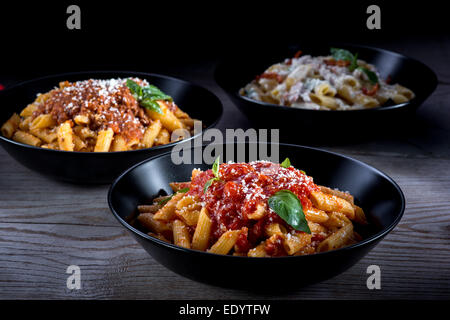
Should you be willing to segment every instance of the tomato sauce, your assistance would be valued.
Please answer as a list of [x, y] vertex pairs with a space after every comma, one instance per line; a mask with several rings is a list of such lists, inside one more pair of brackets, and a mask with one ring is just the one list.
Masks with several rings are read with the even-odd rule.
[[[264, 236], [265, 226], [271, 223], [279, 223], [285, 226], [287, 230], [292, 230], [268, 205], [267, 201], [272, 195], [281, 190], [289, 190], [296, 194], [305, 209], [312, 206], [309, 196], [312, 191], [320, 190], [314, 183], [312, 178], [292, 167], [284, 168], [277, 164], [265, 161], [258, 161], [249, 163], [222, 163], [219, 170], [220, 180], [214, 182], [204, 193], [204, 186], [207, 181], [215, 176], [211, 170], [207, 170], [196, 175], [191, 182], [189, 194], [197, 197], [202, 201], [209, 212], [212, 223], [211, 237], [214, 242], [227, 230], [236, 230], [246, 227], [237, 242], [238, 252], [247, 252], [249, 248], [254, 247]], [[268, 213], [262, 219], [256, 220], [247, 217], [256, 211], [258, 205], [266, 206]], [[278, 248], [273, 247], [274, 254], [280, 254]]]
[[[126, 85], [126, 79], [120, 79], [98, 80], [90, 79], [85, 81], [80, 81], [71, 83], [66, 81], [60, 87], [49, 92], [47, 99], [39, 105], [32, 117], [36, 117], [42, 114], [51, 114], [57, 124], [73, 119], [76, 115], [86, 115], [89, 119], [89, 128], [95, 131], [111, 128], [117, 134], [121, 134], [126, 140], [141, 139], [146, 128], [151, 121], [130, 91]], [[148, 85], [145, 81], [138, 79], [134, 80], [141, 85]]]

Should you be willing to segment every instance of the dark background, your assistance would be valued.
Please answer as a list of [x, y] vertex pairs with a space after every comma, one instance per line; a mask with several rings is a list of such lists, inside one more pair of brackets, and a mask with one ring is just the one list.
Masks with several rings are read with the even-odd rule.
[[[355, 42], [361, 44], [372, 44], [391, 42], [419, 37], [431, 37], [448, 34], [449, 28], [446, 11], [438, 2], [428, 1], [414, 4], [410, 1], [274, 1], [270, 2], [256, 1], [159, 1], [127, 1], [115, 2], [69, 1], [27, 3], [19, 1], [3, 1], [0, 7], [0, 30], [1, 34], [0, 65], [0, 80], [6, 81], [26, 79], [39, 75], [67, 71], [102, 69], [121, 69], [145, 71], [161, 70], [163, 65], [173, 68], [215, 60], [230, 53], [243, 51], [252, 46], [277, 46], [304, 41], [320, 41]], [[367, 30], [366, 25], [366, 7], [371, 4], [378, 4], [381, 9], [382, 30]], [[67, 30], [66, 25], [66, 9], [72, 3], [81, 7], [81, 30]]]

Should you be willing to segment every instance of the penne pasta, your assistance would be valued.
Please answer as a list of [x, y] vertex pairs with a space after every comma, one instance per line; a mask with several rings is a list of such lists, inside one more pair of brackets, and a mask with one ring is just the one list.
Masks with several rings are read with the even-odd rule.
[[173, 196], [162, 208], [158, 210], [154, 217], [157, 220], [169, 221], [173, 219], [174, 218], [176, 214], [175, 212], [177, 204], [179, 200], [184, 197], [184, 194], [180, 193], [178, 193]]
[[60, 150], [69, 151], [74, 151], [73, 135], [71, 126], [70, 121], [66, 121], [58, 127], [57, 134], [58, 145]]
[[191, 246], [190, 236], [187, 225], [183, 222], [180, 220], [174, 220], [173, 225], [173, 232], [174, 244], [185, 248], [190, 248]]
[[53, 142], [57, 140], [57, 133], [46, 128], [41, 128], [43, 129], [38, 129], [30, 130], [31, 133], [35, 136], [39, 138], [48, 144]]
[[321, 252], [333, 250], [340, 248], [346, 245], [346, 243], [350, 240], [353, 235], [353, 226], [350, 222], [350, 224], [347, 224], [338, 230], [333, 233], [328, 237], [320, 243], [317, 249], [318, 252]]
[[162, 145], [170, 143], [170, 135], [168, 130], [167, 129], [163, 129], [161, 130], [160, 130], [155, 140], [155, 145]]
[[128, 148], [127, 143], [124, 137], [120, 135], [115, 135], [112, 142], [111, 147], [111, 151], [116, 151], [114, 152], [120, 151], [124, 151], [128, 150]]
[[32, 116], [33, 112], [34, 112], [37, 110], [38, 106], [38, 104], [34, 103], [31, 104], [30, 104], [21, 111], [20, 116], [21, 117], [28, 117]]
[[[169, 185], [175, 193], [171, 196], [163, 196], [153, 199], [152, 204], [138, 206], [138, 220], [146, 231], [158, 238], [162, 237], [182, 247], [216, 254], [253, 257], [269, 257], [303, 255], [332, 250], [361, 241], [361, 236], [353, 231], [353, 223], [367, 224], [363, 210], [354, 204], [353, 196], [348, 193], [314, 184], [312, 179], [303, 172], [292, 167], [289, 161], [279, 165], [261, 161], [252, 162], [248, 164], [236, 163], [219, 164], [217, 159], [212, 170], [203, 171], [193, 168], [190, 182], [173, 182]], [[284, 186], [292, 186], [293, 190], [280, 189], [280, 182]], [[211, 180], [212, 173], [216, 178]]]
[[194, 197], [190, 196], [184, 196], [176, 205], [175, 214], [189, 226], [196, 226], [198, 221], [201, 208], [200, 204]]
[[22, 143], [29, 145], [36, 146], [40, 146], [41, 144], [41, 140], [33, 135], [23, 131], [18, 130], [18, 131], [15, 132], [12, 138], [14, 141]]
[[8, 121], [4, 123], [0, 130], [1, 130], [2, 135], [8, 138], [11, 138], [16, 130], [18, 129], [20, 122], [20, 118], [15, 112]]
[[292, 234], [290, 233], [286, 234], [284, 238], [283, 245], [286, 251], [289, 255], [293, 255], [309, 244], [311, 243], [311, 234], [309, 234], [302, 232], [304, 233], [296, 233]]
[[209, 243], [212, 223], [206, 208], [202, 208], [199, 216], [197, 225], [193, 236], [192, 243], [192, 248], [196, 250], [205, 251], [209, 247]]
[[217, 241], [208, 251], [210, 253], [220, 254], [224, 255], [228, 254], [231, 249], [232, 249], [236, 242], [240, 232], [242, 232], [239, 230], [229, 230], [222, 234], [220, 238]]
[[29, 128], [31, 131], [39, 129], [42, 129], [54, 126], [55, 124], [55, 122], [50, 114], [41, 114], [32, 121], [29, 127]]
[[180, 121], [172, 112], [169, 108], [166, 102], [159, 100], [157, 102], [161, 109], [162, 114], [152, 110], [146, 109], [146, 111], [150, 118], [154, 120], [159, 120], [165, 128], [166, 128], [170, 131], [173, 131], [177, 129], [182, 129], [183, 127], [182, 123]]
[[113, 130], [111, 128], [107, 128], [109, 129], [99, 131], [96, 144], [95, 147], [94, 152], [108, 152], [112, 143], [114, 134]]
[[325, 211], [312, 207], [305, 210], [304, 209], [304, 213], [308, 221], [319, 223], [323, 223], [329, 219], [329, 217]]
[[250, 219], [258, 220], [264, 217], [267, 212], [267, 209], [265, 204], [259, 204], [256, 209], [255, 211], [250, 214], [247, 215], [247, 218]]
[[310, 198], [316, 208], [329, 212], [337, 211], [345, 214], [349, 219], [353, 219], [355, 215], [355, 211], [352, 205], [346, 200], [333, 195], [322, 193], [324, 192], [317, 192], [315, 191], [311, 193]]
[[[18, 114], [13, 114], [0, 128], [1, 134], [7, 138], [11, 139], [15, 136], [16, 141], [25, 141], [44, 148], [68, 151], [97, 152], [114, 152], [134, 150], [162, 145], [188, 138], [193, 132], [194, 120], [174, 103], [172, 98], [144, 80], [136, 78], [101, 80], [91, 79], [77, 82], [61, 81], [59, 87], [43, 94], [39, 94], [35, 100], [29, 104]], [[174, 133], [172, 142], [171, 133], [177, 129], [182, 129], [183, 134]], [[39, 141], [22, 133], [14, 134], [19, 130], [41, 140]], [[161, 113], [157, 112], [155, 105], [161, 109]]]
[[145, 212], [147, 213], [140, 214], [137, 218], [140, 223], [145, 227], [150, 230], [156, 233], [162, 234], [164, 233], [171, 232], [171, 227], [169, 223], [167, 223], [160, 221], [154, 219], [154, 214], [149, 213]]
[[265, 245], [266, 244], [262, 243], [260, 244], [254, 248], [249, 250], [247, 256], [252, 257], [268, 257], [267, 253], [265, 251]]
[[148, 148], [152, 147], [155, 142], [155, 140], [158, 136], [162, 128], [162, 125], [160, 120], [156, 120], [149, 126], [145, 132], [143, 137], [142, 142], [146, 148]]

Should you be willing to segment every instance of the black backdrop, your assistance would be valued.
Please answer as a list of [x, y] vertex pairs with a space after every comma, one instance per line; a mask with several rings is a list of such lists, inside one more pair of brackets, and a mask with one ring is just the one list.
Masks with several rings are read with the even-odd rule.
[[[124, 69], [148, 71], [155, 65], [176, 65], [215, 59], [231, 52], [242, 51], [253, 45], [277, 46], [302, 40], [327, 40], [370, 44], [380, 40], [387, 41], [448, 33], [447, 11], [434, 1], [424, 1], [416, 3], [409, 1], [293, 1], [278, 0], [269, 2], [257, 1], [123, 1], [119, 2], [93, 1], [65, 1], [49, 2], [37, 1], [30, 3], [8, 0], [0, 3], [0, 73], [1, 77], [29, 78], [39, 74], [94, 69]], [[366, 7], [371, 4], [378, 4], [381, 8], [382, 30], [368, 30], [366, 26]], [[81, 9], [82, 30], [68, 30], [66, 26], [66, 7], [71, 4], [78, 4]]]

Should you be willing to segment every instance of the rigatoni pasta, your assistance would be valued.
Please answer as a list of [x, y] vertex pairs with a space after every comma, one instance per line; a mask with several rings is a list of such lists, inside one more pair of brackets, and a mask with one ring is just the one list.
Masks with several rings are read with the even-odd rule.
[[174, 103], [171, 97], [162, 92], [157, 88], [138, 78], [129, 79], [89, 80], [71, 83], [67, 81], [61, 82], [58, 87], [44, 94], [39, 94], [35, 101], [27, 106], [18, 114], [13, 114], [1, 127], [1, 134], [6, 137], [25, 144], [56, 150], [90, 152], [112, 152], [148, 148], [158, 145], [162, 145], [177, 141], [186, 135], [175, 133], [176, 138], [172, 142], [171, 134], [178, 129], [185, 130], [188, 134], [192, 134], [194, 121]]
[[289, 160], [279, 164], [263, 161], [257, 161], [249, 163], [230, 163], [219, 164], [217, 159], [212, 170], [203, 171], [194, 168], [190, 182], [170, 182], [174, 195], [158, 197], [152, 203], [138, 206], [138, 220], [142, 228], [150, 235], [162, 240], [187, 248], [216, 254], [255, 257], [267, 257], [305, 255], [341, 248], [361, 240], [361, 236], [354, 230], [354, 223], [363, 225], [367, 224], [363, 209], [356, 205], [353, 196], [348, 193], [315, 184], [312, 178], [291, 166]]

